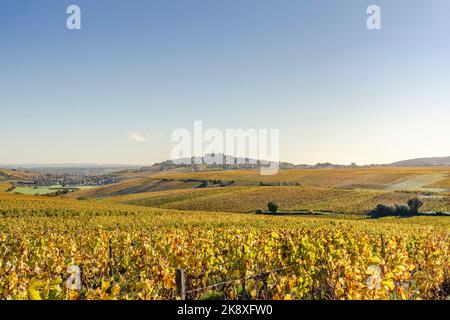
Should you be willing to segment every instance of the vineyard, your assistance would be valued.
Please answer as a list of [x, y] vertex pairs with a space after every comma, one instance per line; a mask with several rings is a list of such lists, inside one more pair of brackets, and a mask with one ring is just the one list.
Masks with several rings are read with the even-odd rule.
[[[176, 284], [176, 269], [183, 269], [186, 275], [186, 299], [208, 299], [213, 298], [246, 299], [443, 299], [449, 295], [449, 218], [418, 217], [407, 219], [392, 218], [372, 220], [356, 216], [344, 218], [322, 217], [289, 217], [257, 216], [250, 214], [171, 210], [113, 203], [106, 201], [80, 201], [65, 199], [23, 196], [0, 192], [0, 299], [181, 299]], [[73, 266], [80, 269], [80, 288], [68, 287]], [[247, 279], [244, 283], [233, 279]], [[283, 270], [279, 272], [267, 272], [276, 269]]]
[[176, 172], [166, 172], [148, 175], [149, 178], [156, 179], [174, 179], [178, 180], [185, 179], [233, 180], [237, 182], [257, 183], [262, 182], [269, 183], [284, 182], [299, 183], [305, 186], [320, 187], [348, 187], [383, 188], [387, 185], [398, 182], [408, 178], [417, 176], [439, 174], [448, 175], [450, 172], [450, 168], [444, 167], [402, 167], [398, 168], [394, 167], [375, 167], [371, 168], [341, 169], [299, 169], [279, 170], [277, 174], [266, 176], [261, 176], [258, 170], [209, 171], [191, 172], [182, 173]]
[[450, 188], [450, 178], [447, 178], [445, 179], [432, 184], [430, 187], [437, 188]]
[[259, 170], [225, 170], [184, 172], [172, 171], [160, 172], [121, 172], [118, 176], [120, 182], [91, 190], [83, 191], [67, 196], [73, 198], [103, 198], [130, 194], [194, 188], [198, 187], [201, 181], [221, 181], [230, 183], [234, 187], [247, 187], [264, 185], [275, 186], [289, 186], [318, 187], [344, 189], [382, 190], [387, 189], [394, 191], [404, 191], [400, 188], [391, 188], [410, 179], [424, 179], [424, 184], [419, 186], [420, 191], [441, 192], [450, 187], [446, 181], [450, 173], [450, 168], [444, 167], [399, 168], [391, 167], [375, 167], [373, 168], [338, 169], [296, 169], [280, 170], [276, 175], [268, 176], [261, 176]]
[[[242, 213], [255, 212], [257, 208], [264, 209], [269, 201], [276, 200], [283, 210], [310, 210], [328, 212], [352, 214], [365, 214], [379, 204], [393, 205], [407, 202], [411, 197], [411, 193], [403, 192], [391, 192], [378, 190], [346, 189], [311, 187], [287, 186], [276, 187], [269, 186], [265, 187], [242, 187], [195, 189], [184, 189], [133, 194], [108, 198], [103, 201], [141, 206], [183, 210], [206, 211], [220, 211]], [[450, 198], [442, 196], [433, 197], [424, 197], [424, 205], [423, 210], [427, 212], [436, 211], [450, 212]]]
[[11, 186], [11, 184], [7, 182], [0, 182], [0, 192], [6, 192]]

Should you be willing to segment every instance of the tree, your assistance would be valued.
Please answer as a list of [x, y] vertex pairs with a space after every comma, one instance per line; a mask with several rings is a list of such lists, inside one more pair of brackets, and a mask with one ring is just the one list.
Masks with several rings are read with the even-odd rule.
[[368, 214], [374, 218], [376, 218], [388, 216], [392, 216], [396, 215], [396, 209], [393, 207], [381, 204], [379, 204], [375, 209], [370, 212]]
[[268, 208], [269, 210], [272, 214], [276, 214], [279, 208], [279, 205], [277, 203], [273, 202], [269, 202], [268, 204]]
[[409, 209], [410, 213], [414, 214], [418, 214], [419, 212], [420, 207], [422, 207], [424, 202], [417, 198], [413, 198], [409, 200], [407, 204], [408, 204]]
[[405, 205], [396, 205], [395, 208], [395, 213], [396, 215], [405, 216], [409, 215], [410, 211], [410, 209]]

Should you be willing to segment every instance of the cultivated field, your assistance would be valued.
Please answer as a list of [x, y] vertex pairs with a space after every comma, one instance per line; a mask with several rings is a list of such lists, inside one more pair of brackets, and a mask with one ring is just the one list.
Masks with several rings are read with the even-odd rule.
[[[261, 185], [252, 171], [228, 172], [169, 173], [125, 180], [117, 184], [57, 197], [21, 195], [6, 192], [10, 184], [0, 183], [0, 299], [180, 299], [175, 280], [176, 269], [183, 269], [186, 276], [186, 298], [265, 299], [443, 299], [449, 296], [450, 232], [450, 218], [445, 216], [393, 217], [370, 219], [364, 213], [381, 203], [394, 205], [404, 203], [413, 196], [420, 196], [425, 202], [424, 211], [449, 211], [450, 205], [445, 193], [389, 189], [389, 185], [401, 183], [418, 175], [435, 175], [437, 170], [399, 169], [382, 168], [378, 170], [328, 170], [296, 172], [292, 181], [284, 170], [278, 178], [269, 178]], [[335, 214], [323, 216], [276, 216], [255, 214], [254, 210], [265, 207], [268, 201], [277, 201], [283, 210], [329, 211]], [[80, 268], [80, 288], [66, 286], [74, 274], [67, 271], [73, 265]], [[204, 180], [226, 180], [237, 181], [229, 186], [218, 187], [218, 182], [211, 182], [214, 187], [204, 187]], [[325, 177], [327, 171], [330, 178], [329, 183]]]
[[270, 183], [288, 182], [293, 183], [298, 183], [304, 186], [339, 187], [349, 187], [377, 189], [383, 189], [391, 185], [419, 176], [432, 176], [441, 175], [443, 180], [450, 175], [450, 168], [446, 167], [375, 167], [367, 167], [369, 168], [341, 169], [290, 169], [280, 170], [277, 175], [266, 176], [262, 176], [258, 170], [222, 171], [210, 171], [179, 173], [180, 172], [168, 173], [151, 174], [151, 178], [156, 179], [174, 179], [179, 180], [184, 179], [233, 180], [242, 183], [257, 183], [261, 182]]
[[[239, 187], [177, 190], [143, 193], [108, 198], [107, 201], [150, 207], [154, 207], [183, 210], [212, 211], [221, 211], [247, 213], [254, 212], [258, 209], [266, 209], [267, 202], [276, 201], [282, 210], [308, 210], [322, 212], [357, 214], [365, 214], [380, 204], [392, 205], [399, 204], [405, 204], [414, 194], [407, 192], [392, 192], [376, 190], [327, 188], [315, 187], [296, 187], [286, 186], [276, 187], [266, 186], [264, 187]], [[422, 196], [424, 203], [423, 211], [450, 212], [450, 198], [441, 196]]]

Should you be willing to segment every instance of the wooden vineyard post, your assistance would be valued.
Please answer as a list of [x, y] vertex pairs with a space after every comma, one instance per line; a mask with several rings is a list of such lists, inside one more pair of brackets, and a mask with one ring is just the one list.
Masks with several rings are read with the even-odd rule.
[[242, 288], [242, 300], [247, 300], [246, 283], [246, 272], [244, 272], [242, 276], [241, 284]]
[[185, 291], [186, 293], [185, 284], [185, 276], [184, 269], [176, 269], [176, 278], [177, 294], [182, 298], [180, 299], [185, 300], [186, 298], [186, 296]]
[[112, 242], [112, 238], [109, 238], [109, 267], [110, 275], [112, 278], [113, 274], [113, 253]]

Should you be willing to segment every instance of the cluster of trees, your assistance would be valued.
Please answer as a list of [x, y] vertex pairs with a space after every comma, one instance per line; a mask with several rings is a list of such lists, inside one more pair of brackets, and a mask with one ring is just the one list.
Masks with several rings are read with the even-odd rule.
[[[368, 213], [371, 217], [378, 218], [376, 217], [395, 216], [409, 216], [418, 215], [420, 209], [423, 205], [423, 201], [417, 198], [411, 198], [407, 203], [407, 205], [400, 205], [390, 206], [379, 204], [375, 209]], [[270, 202], [267, 204], [268, 210], [271, 214], [277, 214], [279, 210], [279, 205], [275, 202]], [[259, 208], [256, 212], [258, 214], [262, 214], [265, 212]]]
[[[68, 194], [69, 192], [73, 192], [77, 189], [58, 189], [57, 191], [43, 195], [46, 196], [51, 197], [55, 196], [64, 195]], [[38, 195], [40, 194], [35, 194]]]
[[225, 187], [233, 184], [234, 182], [233, 180], [229, 181], [225, 180], [203, 180], [199, 186], [198, 187], [198, 188], [202, 188], [217, 187]]
[[259, 186], [301, 186], [301, 183], [297, 182], [259, 182]]
[[423, 201], [417, 198], [411, 198], [407, 203], [407, 205], [400, 205], [390, 206], [379, 204], [375, 209], [367, 214], [373, 217], [398, 216], [410, 216], [419, 214], [419, 210], [423, 205]]

